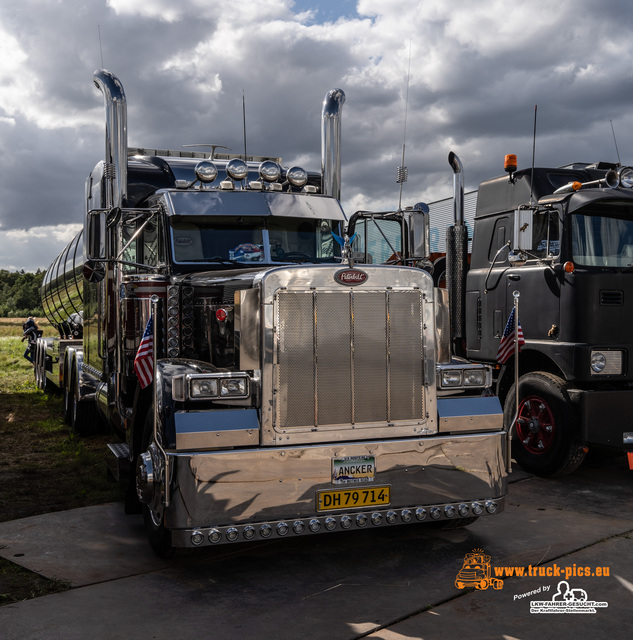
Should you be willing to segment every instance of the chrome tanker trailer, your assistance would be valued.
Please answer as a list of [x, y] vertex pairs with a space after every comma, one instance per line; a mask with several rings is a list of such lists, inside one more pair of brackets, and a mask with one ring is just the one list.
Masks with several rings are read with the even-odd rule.
[[[111, 446], [113, 475], [130, 479], [126, 509], [143, 513], [149, 540], [158, 554], [167, 555], [176, 547], [193, 547], [426, 521], [454, 527], [502, 510], [506, 491], [506, 440], [499, 401], [489, 393], [490, 368], [437, 361], [448, 335], [435, 324], [439, 306], [430, 276], [420, 268], [369, 264], [356, 268], [345, 229], [347, 219], [340, 205], [340, 115], [345, 96], [338, 88], [326, 94], [322, 114], [322, 171], [283, 166], [279, 158], [228, 156], [213, 148], [208, 152], [128, 148], [125, 93], [117, 77], [101, 69], [93, 77], [106, 102], [106, 154], [87, 179], [84, 229], [55, 262], [45, 277], [43, 296], [46, 313], [61, 335], [41, 343], [36, 376], [42, 386], [53, 383], [65, 393], [68, 419], [81, 432], [91, 432], [100, 420], [121, 438]], [[425, 250], [426, 220], [423, 211], [413, 210], [412, 240], [422, 254]]]

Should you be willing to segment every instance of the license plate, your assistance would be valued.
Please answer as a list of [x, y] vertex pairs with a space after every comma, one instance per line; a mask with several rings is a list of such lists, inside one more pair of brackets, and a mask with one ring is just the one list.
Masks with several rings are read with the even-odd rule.
[[382, 506], [390, 504], [390, 486], [364, 487], [365, 488], [326, 490], [317, 492], [317, 511], [327, 511], [340, 509], [360, 507]]
[[375, 478], [376, 466], [375, 456], [366, 455], [364, 456], [357, 456], [334, 458], [332, 460], [332, 481], [334, 485], [343, 484], [347, 484], [373, 482]]

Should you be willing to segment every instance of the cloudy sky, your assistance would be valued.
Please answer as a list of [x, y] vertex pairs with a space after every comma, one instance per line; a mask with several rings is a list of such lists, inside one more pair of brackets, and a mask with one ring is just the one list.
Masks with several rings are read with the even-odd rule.
[[388, 209], [398, 205], [397, 169], [405, 140], [409, 179], [404, 188], [403, 205], [450, 196], [453, 176], [446, 157], [452, 149], [463, 161], [467, 188], [475, 188], [482, 179], [501, 174], [504, 154], [517, 153], [520, 168], [531, 165], [534, 106], [538, 105], [536, 165], [556, 166], [575, 161], [617, 160], [612, 125], [623, 164], [633, 163], [633, 17], [628, 0], [522, 0], [246, 0], [225, 3], [196, 0], [2, 0], [0, 10], [0, 269], [45, 269], [80, 226], [86, 176], [104, 153], [103, 97], [91, 82], [94, 70], [102, 66], [119, 76], [127, 95], [129, 145], [178, 149], [183, 144], [211, 142], [242, 150], [242, 94], [246, 102], [248, 153], [281, 156], [286, 165], [297, 163], [311, 170], [320, 168], [320, 116], [323, 97], [330, 88], [343, 88], [347, 97], [343, 112], [343, 205], [348, 214], [359, 208]]

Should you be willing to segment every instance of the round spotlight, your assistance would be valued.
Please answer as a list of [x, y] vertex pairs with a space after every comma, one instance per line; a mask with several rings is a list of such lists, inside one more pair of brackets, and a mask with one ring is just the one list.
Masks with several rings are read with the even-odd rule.
[[436, 506], [431, 508], [430, 513], [432, 519], [439, 519], [441, 516], [441, 509]]
[[229, 541], [235, 541], [239, 537], [239, 533], [237, 529], [233, 527], [230, 527], [226, 532], [226, 536]]
[[276, 531], [279, 536], [284, 536], [288, 533], [289, 529], [288, 523], [284, 522], [279, 522], [276, 527]]
[[357, 526], [361, 527], [365, 527], [367, 525], [368, 521], [367, 515], [363, 514], [358, 514], [356, 518], [356, 522]]
[[469, 512], [469, 508], [467, 504], [463, 503], [459, 505], [458, 510], [460, 517], [464, 517], [468, 516]]
[[204, 540], [204, 536], [202, 532], [197, 530], [191, 533], [191, 541], [192, 545], [197, 546], [201, 545], [202, 544]]
[[213, 182], [216, 178], [218, 174], [218, 170], [214, 163], [207, 161], [200, 161], [195, 167], [194, 171], [197, 178], [200, 182], [207, 183]]
[[383, 517], [381, 513], [377, 512], [376, 512], [371, 515], [371, 521], [373, 525], [379, 525], [382, 523]]
[[629, 167], [624, 167], [619, 172], [619, 182], [622, 187], [629, 188], [633, 187], [633, 168]]
[[491, 500], [487, 501], [486, 500], [485, 508], [486, 506], [486, 511], [491, 514], [495, 514], [498, 510], [498, 506], [496, 502]]
[[229, 177], [236, 181], [240, 181], [246, 178], [248, 174], [248, 167], [245, 161], [237, 158], [234, 158], [227, 163], [226, 167], [226, 171]]
[[267, 182], [271, 183], [276, 182], [280, 179], [281, 173], [281, 168], [278, 163], [268, 160], [261, 163], [259, 167], [259, 174], [262, 179]]
[[336, 520], [332, 517], [328, 517], [325, 521], [325, 526], [328, 531], [331, 531], [335, 529], [336, 525]]
[[254, 538], [256, 534], [256, 531], [254, 527], [249, 525], [245, 527], [243, 531], [243, 535], [245, 539], [250, 540]]
[[221, 539], [221, 535], [220, 531], [216, 529], [212, 529], [209, 533], [208, 536], [208, 540], [213, 544], [217, 544]]
[[304, 532], [305, 530], [305, 525], [302, 521], [298, 520], [293, 523], [293, 530], [295, 534], [300, 534]]
[[351, 517], [347, 516], [343, 516], [340, 521], [342, 529], [349, 529], [352, 525], [352, 521]]
[[317, 519], [315, 518], [310, 520], [309, 524], [309, 528], [311, 532], [315, 533], [319, 531], [321, 527], [321, 522]]
[[416, 519], [419, 521], [423, 521], [426, 519], [427, 515], [427, 510], [423, 508], [417, 508], [415, 512]]
[[267, 524], [263, 524], [260, 528], [260, 535], [261, 537], [266, 538], [270, 536], [272, 532], [272, 528], [271, 525]]
[[308, 175], [306, 171], [302, 168], [294, 166], [287, 170], [287, 179], [293, 186], [298, 187], [302, 187], [306, 184], [308, 179]]
[[483, 506], [478, 502], [473, 502], [471, 506], [473, 514], [476, 515], [481, 515], [483, 512]]
[[452, 518], [455, 516], [456, 510], [454, 506], [452, 505], [447, 505], [446, 507], [445, 505], [444, 513], [447, 518]]
[[386, 515], [386, 521], [390, 524], [394, 524], [397, 520], [397, 515], [395, 511], [389, 511]]
[[407, 523], [411, 521], [412, 519], [412, 512], [407, 509], [403, 509], [401, 513], [401, 518], [403, 522]]

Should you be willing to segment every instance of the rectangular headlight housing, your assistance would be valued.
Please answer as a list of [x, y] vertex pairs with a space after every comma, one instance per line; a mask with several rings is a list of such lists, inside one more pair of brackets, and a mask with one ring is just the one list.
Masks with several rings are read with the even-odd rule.
[[172, 396], [174, 401], [201, 400], [212, 400], [247, 399], [250, 395], [249, 375], [236, 373], [238, 374], [187, 374], [174, 377], [172, 381]]
[[590, 368], [592, 376], [622, 375], [623, 371], [623, 350], [608, 350], [592, 349], [590, 360]]
[[458, 364], [450, 363], [452, 364], [438, 364], [437, 371], [438, 388], [448, 390], [463, 389], [468, 390], [473, 389], [490, 387], [492, 382], [492, 374], [491, 369], [488, 365]]

